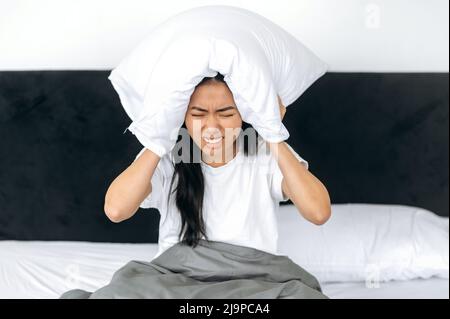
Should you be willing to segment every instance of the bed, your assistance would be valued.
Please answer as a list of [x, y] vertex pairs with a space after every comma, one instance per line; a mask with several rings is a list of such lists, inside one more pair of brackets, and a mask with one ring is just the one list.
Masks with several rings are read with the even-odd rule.
[[[80, 288], [90, 290], [106, 285], [109, 281], [114, 271], [131, 259], [149, 259], [157, 250], [157, 244], [135, 244], [52, 242], [28, 242], [6, 241], [0, 243], [1, 257], [8, 257], [8, 261], [2, 260], [0, 298], [57, 298], [64, 292], [70, 289]], [[350, 282], [322, 283], [322, 289], [327, 296], [334, 299], [361, 299], [366, 298], [375, 299], [379, 298], [388, 299], [424, 298], [449, 299], [449, 280], [441, 278], [431, 278], [389, 282], [374, 286], [367, 285], [363, 282]]]
[[[435, 216], [430, 212], [410, 207], [385, 205], [348, 204], [332, 206], [333, 216], [326, 227], [313, 225], [301, 219], [293, 205], [284, 205], [279, 210], [280, 254], [286, 255], [319, 278], [324, 293], [331, 298], [384, 298], [449, 298], [448, 261], [448, 219]], [[108, 284], [114, 272], [131, 260], [151, 261], [158, 251], [158, 244], [140, 244], [51, 241], [0, 241], [0, 298], [57, 298], [64, 292], [71, 289], [83, 289], [89, 291], [94, 291]], [[381, 269], [377, 277], [368, 274], [361, 268], [357, 240], [379, 242], [375, 245], [365, 245], [364, 252], [364, 266], [369, 262], [380, 265], [387, 261], [392, 262], [391, 252], [397, 250], [408, 251], [409, 243], [414, 242], [417, 251], [409, 255], [403, 254], [402, 259], [407, 259], [406, 263], [395, 260], [395, 269]], [[433, 252], [421, 253], [423, 247], [429, 245], [439, 246]], [[339, 251], [341, 255], [339, 260], [326, 253], [330, 250]], [[366, 213], [366, 219], [359, 222], [355, 219], [355, 213]], [[396, 230], [395, 238], [391, 238], [388, 234], [392, 228]], [[408, 231], [398, 236], [402, 224]], [[423, 258], [426, 258], [427, 266], [425, 270], [416, 265], [424, 265]], [[340, 231], [346, 231], [346, 236], [339, 236]], [[334, 238], [332, 242], [327, 242], [326, 238]], [[349, 226], [349, 220], [353, 220], [354, 225]], [[380, 236], [380, 228], [386, 231]], [[349, 267], [333, 267], [344, 264]], [[417, 226], [426, 224], [425, 229]], [[350, 239], [352, 243], [345, 243]], [[434, 235], [428, 236], [431, 231]]]
[[[107, 284], [115, 270], [122, 266], [131, 259], [149, 260], [157, 252], [157, 244], [132, 244], [73, 242], [33, 242], [5, 241], [0, 243], [0, 256], [8, 259], [2, 259], [0, 286], [0, 298], [50, 298], [57, 298], [65, 291], [78, 288], [92, 290]], [[371, 285], [364, 282], [337, 282], [321, 283], [323, 292], [332, 299], [405, 299], [411, 298], [418, 299], [449, 299], [449, 279], [433, 277], [428, 279], [416, 279], [404, 281], [392, 281]]]
[[[53, 242], [32, 241], [28, 242], [18, 241], [1, 241], [0, 248], [1, 271], [0, 276], [0, 298], [38, 298], [47, 299], [57, 298], [65, 291], [78, 288], [92, 291], [109, 283], [113, 273], [130, 260], [150, 260], [157, 253], [157, 244], [132, 244], [110, 243], [74, 242], [57, 241]], [[356, 282], [331, 282], [321, 283], [323, 291], [327, 296], [333, 299], [399, 299], [416, 298], [449, 299], [449, 279], [434, 277], [426, 279], [397, 280], [386, 282], [376, 283], [360, 281]]]
[[[449, 298], [448, 265], [448, 73], [328, 73], [314, 84], [288, 111], [284, 122], [290, 133], [289, 144], [310, 163], [310, 170], [327, 185], [333, 204], [333, 217], [324, 225], [315, 227], [301, 219], [291, 202], [279, 207], [280, 253], [285, 254], [318, 278], [325, 294], [332, 298]], [[110, 222], [103, 213], [103, 198], [109, 184], [131, 161], [142, 147], [131, 134], [121, 134], [130, 123], [107, 79], [108, 71], [1, 71], [0, 76], [0, 136], [3, 150], [0, 157], [0, 181], [0, 298], [57, 298], [62, 292], [74, 288], [92, 290], [108, 283], [114, 271], [132, 259], [151, 260], [157, 250], [159, 214], [155, 209], [141, 210], [130, 220], [117, 224]]]

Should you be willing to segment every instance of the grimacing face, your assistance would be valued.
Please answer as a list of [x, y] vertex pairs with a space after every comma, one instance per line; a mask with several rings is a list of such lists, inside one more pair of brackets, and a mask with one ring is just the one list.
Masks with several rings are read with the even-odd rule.
[[240, 133], [242, 125], [242, 120], [239, 112], [236, 106], [232, 93], [226, 84], [221, 82], [210, 81], [197, 87], [191, 96], [185, 118], [185, 124], [189, 134], [193, 140], [202, 152], [202, 158], [205, 162], [224, 163], [233, 158], [235, 150], [235, 142]]

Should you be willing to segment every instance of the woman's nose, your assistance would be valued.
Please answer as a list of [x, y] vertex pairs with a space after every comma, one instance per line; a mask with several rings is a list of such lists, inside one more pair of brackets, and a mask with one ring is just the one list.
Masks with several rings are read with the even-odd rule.
[[217, 128], [219, 126], [219, 122], [215, 115], [211, 114], [208, 114], [206, 121], [206, 127], [210, 127]]

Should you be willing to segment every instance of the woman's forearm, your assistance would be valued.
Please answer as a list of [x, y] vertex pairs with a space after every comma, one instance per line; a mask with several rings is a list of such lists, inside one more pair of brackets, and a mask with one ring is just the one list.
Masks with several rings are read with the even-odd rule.
[[327, 190], [320, 180], [318, 179], [303, 166], [289, 149], [285, 142], [279, 143], [268, 143], [271, 151], [277, 160], [278, 164], [283, 175], [283, 189], [294, 204], [299, 212], [308, 220], [318, 225], [326, 222], [331, 214], [331, 209], [330, 198]]
[[118, 176], [114, 180], [109, 187], [105, 196], [104, 210], [109, 219], [114, 222], [120, 222], [129, 218], [135, 214], [143, 200], [151, 193], [151, 179], [158, 164], [161, 158], [150, 150], [146, 149], [133, 163]]

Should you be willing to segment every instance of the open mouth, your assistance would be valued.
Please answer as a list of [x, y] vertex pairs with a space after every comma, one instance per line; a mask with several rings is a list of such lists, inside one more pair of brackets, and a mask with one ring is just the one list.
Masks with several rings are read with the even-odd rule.
[[213, 144], [212, 145], [220, 143], [222, 141], [223, 137], [220, 136], [220, 137], [213, 138], [213, 139], [205, 137], [202, 138], [209, 144]]
[[210, 138], [205, 136], [203, 139], [207, 144], [207, 145], [215, 147], [220, 145], [223, 139], [223, 137], [221, 136], [213, 138]]

